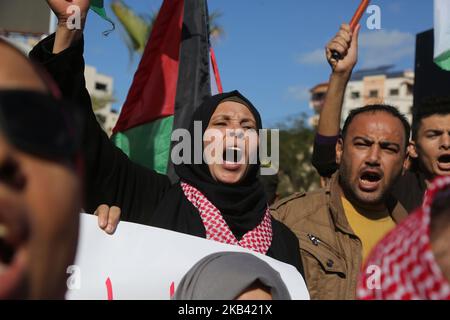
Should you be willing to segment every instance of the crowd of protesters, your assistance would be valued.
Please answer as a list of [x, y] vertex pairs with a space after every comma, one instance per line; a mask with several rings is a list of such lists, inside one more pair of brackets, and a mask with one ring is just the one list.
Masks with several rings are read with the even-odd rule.
[[[412, 126], [394, 105], [368, 105], [351, 111], [341, 131], [340, 121], [345, 89], [357, 62], [359, 26], [354, 32], [345, 24], [326, 47], [326, 57], [332, 69], [328, 91], [315, 142], [313, 164], [323, 178], [323, 188], [312, 192], [296, 194], [275, 202], [276, 192], [271, 179], [259, 177], [260, 161], [251, 165], [249, 160], [259, 148], [250, 144], [246, 131], [262, 129], [262, 120], [256, 107], [238, 91], [211, 96], [193, 113], [190, 130], [194, 135], [194, 121], [202, 121], [202, 136], [212, 129], [228, 134], [228, 128], [238, 133], [224, 143], [224, 154], [231, 150], [244, 161], [212, 163], [184, 163], [174, 166], [180, 180], [173, 185], [168, 177], [134, 163], [108, 139], [96, 120], [85, 85], [83, 30], [70, 30], [65, 26], [67, 0], [47, 1], [59, 20], [57, 32], [43, 40], [31, 51], [29, 60], [5, 40], [0, 43], [0, 299], [57, 299], [65, 297], [66, 269], [73, 262], [77, 242], [79, 213], [83, 210], [98, 215], [99, 227], [112, 235], [121, 220], [179, 232], [211, 240], [240, 246], [294, 266], [303, 277], [312, 299], [450, 299], [450, 177], [450, 97], [430, 100], [417, 108]], [[279, 274], [256, 256], [239, 253], [221, 253], [204, 258], [185, 275], [175, 295], [175, 299], [290, 299], [289, 293]], [[89, 0], [79, 0], [84, 26], [89, 6]], [[205, 140], [202, 150], [209, 147]]]

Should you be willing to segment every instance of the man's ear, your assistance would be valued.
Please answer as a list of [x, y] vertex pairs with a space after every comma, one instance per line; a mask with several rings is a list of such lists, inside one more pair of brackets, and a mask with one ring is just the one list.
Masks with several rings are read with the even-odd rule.
[[412, 141], [410, 141], [406, 151], [405, 159], [404, 159], [402, 171], [402, 175], [405, 175], [407, 171], [411, 169], [413, 159], [418, 157], [415, 149], [415, 143]]
[[344, 146], [344, 142], [342, 138], [340, 138], [336, 144], [336, 162], [339, 166], [341, 164], [343, 152]]
[[410, 156], [408, 155], [407, 155], [404, 160], [403, 162], [402, 171], [402, 176], [404, 176], [408, 170], [410, 170], [412, 164], [412, 160]]
[[417, 159], [418, 157], [417, 146], [415, 141], [411, 140], [408, 147], [408, 153], [409, 157], [414, 158], [412, 159]]
[[403, 175], [405, 175], [407, 171], [411, 168], [413, 160], [418, 158], [417, 149], [416, 151], [416, 146], [415, 142], [411, 140], [408, 145], [405, 158], [403, 163], [402, 174]]

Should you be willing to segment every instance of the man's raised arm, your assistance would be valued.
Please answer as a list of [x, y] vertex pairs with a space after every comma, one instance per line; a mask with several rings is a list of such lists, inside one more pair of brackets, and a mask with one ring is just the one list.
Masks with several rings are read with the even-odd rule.
[[[350, 80], [353, 69], [357, 62], [358, 54], [358, 39], [360, 28], [359, 24], [353, 33], [349, 25], [343, 24], [335, 37], [326, 45], [326, 57], [332, 69], [327, 94], [325, 100], [324, 106], [321, 112], [319, 122], [314, 148], [312, 163], [322, 177], [330, 177], [337, 169], [335, 157], [335, 148], [340, 132], [340, 124], [342, 108], [346, 89], [349, 80]], [[341, 60], [335, 60], [332, 56], [333, 51], [338, 52], [342, 58]]]
[[[90, 5], [90, 0], [73, 0], [69, 1], [65, 0], [46, 0], [49, 6], [58, 18], [58, 23], [53, 50], [53, 54], [58, 54], [71, 46], [75, 41], [79, 40], [82, 36], [83, 31]], [[73, 8], [78, 8], [75, 10], [70, 10], [71, 6]], [[72, 14], [74, 20], [71, 20]]]
[[[132, 162], [124, 153], [113, 144], [97, 122], [86, 86], [84, 75], [85, 64], [83, 55], [84, 47], [83, 30], [89, 9], [90, 0], [46, 0], [58, 19], [57, 33], [41, 41], [30, 53], [31, 59], [42, 65], [53, 78], [58, 86], [64, 98], [75, 103], [80, 109], [86, 120], [86, 129], [82, 141], [85, 166], [85, 210], [90, 213], [94, 213], [100, 205], [120, 208], [122, 220], [143, 224], [147, 224], [156, 208], [161, 198], [170, 187], [170, 180], [166, 177]], [[107, 227], [102, 220], [103, 214], [99, 214], [99, 223], [101, 227]], [[70, 18], [74, 13], [79, 15]], [[74, 17], [80, 21], [73, 21]]]

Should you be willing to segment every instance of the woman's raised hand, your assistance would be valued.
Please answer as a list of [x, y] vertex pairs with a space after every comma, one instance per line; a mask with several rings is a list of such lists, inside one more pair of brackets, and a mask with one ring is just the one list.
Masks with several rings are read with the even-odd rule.
[[90, 5], [90, 0], [46, 0], [49, 6], [58, 19], [58, 26], [55, 38], [55, 42], [53, 50], [53, 54], [57, 54], [71, 46], [72, 43], [80, 38], [82, 34], [86, 20]]
[[[61, 25], [67, 23], [68, 19], [79, 11], [81, 24], [82, 28], [85, 22], [90, 5], [90, 0], [47, 0], [48, 5], [57, 17], [58, 19], [58, 24]], [[77, 11], [71, 10], [72, 5], [78, 7]]]

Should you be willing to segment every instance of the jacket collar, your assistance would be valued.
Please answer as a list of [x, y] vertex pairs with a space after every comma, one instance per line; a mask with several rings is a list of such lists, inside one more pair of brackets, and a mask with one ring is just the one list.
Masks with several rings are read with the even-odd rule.
[[[355, 236], [355, 235], [346, 217], [341, 198], [341, 190], [339, 184], [339, 171], [337, 171], [332, 177], [326, 188], [326, 192], [328, 196], [329, 205], [332, 217], [336, 226], [344, 232], [351, 235]], [[388, 199], [387, 203], [387, 207], [390, 214], [396, 224], [398, 224], [405, 220], [408, 216], [408, 213], [404, 207], [391, 195]]]

